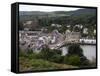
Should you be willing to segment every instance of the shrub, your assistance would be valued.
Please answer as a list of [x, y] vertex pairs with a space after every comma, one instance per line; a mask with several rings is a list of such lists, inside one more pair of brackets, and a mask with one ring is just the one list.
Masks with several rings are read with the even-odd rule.
[[27, 54], [27, 58], [31, 59], [35, 58], [33, 59], [38, 59], [39, 58], [39, 54], [35, 53], [30, 53], [32, 54]]
[[81, 66], [84, 67], [90, 66], [89, 60], [84, 56], [83, 56], [80, 58], [81, 62], [80, 68]]
[[62, 51], [57, 49], [53, 49], [53, 51], [57, 54], [61, 55], [62, 53]]
[[40, 58], [47, 60], [51, 60], [52, 57], [57, 57], [58, 54], [60, 56], [61, 55], [61, 51], [59, 50], [54, 50], [50, 49], [47, 47], [45, 48], [43, 48], [39, 54], [40, 56]]
[[33, 50], [29, 49], [27, 50], [27, 54], [32, 54], [33, 52]]
[[32, 58], [37, 59], [39, 58], [39, 54], [34, 52], [32, 51], [34, 50], [28, 50], [27, 52], [20, 50], [19, 52], [19, 56], [22, 57], [23, 57], [30, 59], [34, 59]]
[[64, 56], [59, 55], [55, 55], [50, 58], [52, 59], [49, 59], [49, 61], [57, 63], [63, 63]]
[[51, 50], [48, 48], [44, 48], [40, 51], [39, 55], [40, 53], [40, 58], [48, 60], [53, 54], [52, 50]]
[[80, 57], [77, 55], [72, 55], [68, 56], [65, 56], [64, 59], [64, 63], [67, 64], [78, 66], [80, 66], [81, 62]]

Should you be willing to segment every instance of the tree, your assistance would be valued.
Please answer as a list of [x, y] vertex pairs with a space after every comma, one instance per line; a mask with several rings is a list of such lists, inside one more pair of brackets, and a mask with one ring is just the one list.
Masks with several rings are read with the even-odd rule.
[[43, 48], [39, 54], [40, 54], [40, 58], [42, 58], [42, 59], [50, 61], [59, 63], [59, 61], [60, 63], [62, 58], [61, 55], [61, 50], [53, 49], [54, 50], [47, 48], [49, 47], [44, 47], [46, 48]]
[[68, 54], [66, 55], [74, 55], [72, 54], [76, 55], [81, 56], [79, 57], [83, 56], [83, 51], [79, 44], [71, 44], [68, 49]]
[[68, 54], [66, 54], [66, 56], [64, 58], [64, 63], [74, 65], [82, 67], [81, 66], [83, 67], [88, 66], [89, 66], [89, 60], [84, 56], [83, 51], [79, 44], [71, 44], [68, 49]]
[[63, 56], [56, 54], [57, 55], [53, 55], [49, 60], [52, 62], [59, 63], [63, 63], [64, 56]]

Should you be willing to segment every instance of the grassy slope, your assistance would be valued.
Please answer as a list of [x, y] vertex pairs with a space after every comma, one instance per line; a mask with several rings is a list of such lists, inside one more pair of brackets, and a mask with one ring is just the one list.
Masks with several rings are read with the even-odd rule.
[[46, 70], [59, 69], [66, 69], [77, 68], [77, 67], [69, 65], [64, 64], [60, 64], [52, 62], [46, 61], [47, 60], [37, 59], [31, 59], [31, 60], [27, 58], [23, 57], [20, 57], [19, 60], [19, 68], [20, 66], [19, 70], [22, 71], [29, 71], [42, 70]]

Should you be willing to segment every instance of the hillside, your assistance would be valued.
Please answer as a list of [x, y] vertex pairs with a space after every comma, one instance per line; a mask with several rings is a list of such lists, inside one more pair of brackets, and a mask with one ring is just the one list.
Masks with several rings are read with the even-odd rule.
[[23, 71], [30, 71], [43, 70], [48, 70], [61, 69], [65, 69], [78, 68], [78, 67], [70, 65], [63, 64], [53, 63], [55, 62], [50, 62], [45, 60], [39, 59], [29, 59], [24, 57], [20, 57], [19, 60], [19, 64], [20, 68], [18, 69], [22, 72]]

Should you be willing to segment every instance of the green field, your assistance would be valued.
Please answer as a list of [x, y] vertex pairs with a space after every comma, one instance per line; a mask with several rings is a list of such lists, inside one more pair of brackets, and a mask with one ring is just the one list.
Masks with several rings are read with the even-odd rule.
[[78, 68], [75, 66], [63, 64], [60, 64], [48, 61], [41, 59], [30, 59], [23, 57], [19, 57], [19, 68], [20, 66], [19, 70], [22, 72], [23, 71], [29, 71], [42, 70], [47, 70], [60, 69], [65, 69]]

